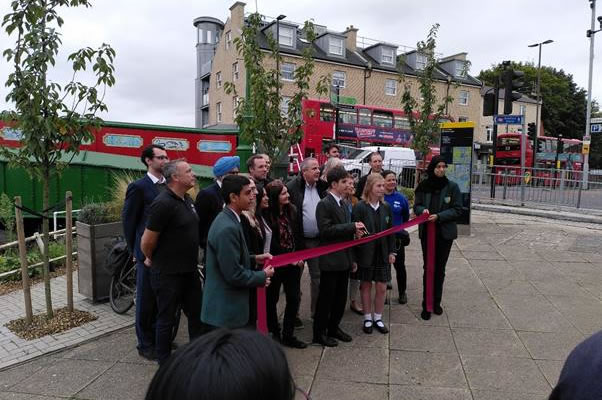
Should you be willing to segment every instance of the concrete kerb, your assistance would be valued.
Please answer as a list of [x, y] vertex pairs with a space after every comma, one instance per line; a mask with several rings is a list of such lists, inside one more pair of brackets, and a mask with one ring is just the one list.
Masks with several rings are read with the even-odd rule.
[[476, 210], [503, 213], [506, 213], [518, 215], [533, 216], [557, 220], [561, 220], [585, 223], [598, 224], [602, 224], [602, 216], [590, 214], [583, 214], [563, 211], [528, 208], [516, 206], [476, 203], [472, 202], [472, 209]]

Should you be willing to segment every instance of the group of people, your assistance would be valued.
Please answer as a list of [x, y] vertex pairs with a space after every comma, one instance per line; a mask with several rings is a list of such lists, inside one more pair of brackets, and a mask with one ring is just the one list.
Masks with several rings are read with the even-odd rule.
[[[248, 177], [240, 174], [240, 160], [237, 156], [220, 158], [214, 165], [215, 182], [199, 192], [194, 202], [186, 192], [195, 185], [195, 177], [189, 164], [183, 159], [169, 161], [162, 146], [152, 145], [143, 150], [141, 160], [149, 170], [145, 177], [129, 185], [123, 210], [124, 234], [137, 262], [136, 330], [139, 355], [165, 364], [172, 350], [171, 336], [178, 306], [187, 315], [190, 340], [219, 328], [254, 328], [257, 320], [256, 288], [266, 286], [267, 324], [272, 338], [283, 345], [295, 348], [305, 348], [307, 344], [295, 336], [295, 328], [300, 327], [301, 277], [307, 264], [310, 280], [309, 291], [314, 343], [331, 347], [353, 339], [340, 325], [348, 301], [351, 310], [363, 316], [362, 329], [367, 334], [389, 332], [383, 316], [387, 288], [392, 278], [391, 267], [395, 268], [398, 292], [397, 300], [401, 305], [407, 303], [405, 256], [404, 247], [409, 244], [409, 234], [404, 231], [319, 257], [295, 260], [285, 266], [274, 268], [267, 263], [273, 256], [357, 239], [400, 225], [410, 219], [409, 201], [397, 190], [396, 172], [383, 170], [381, 153], [375, 152], [370, 155], [370, 171], [355, 184], [353, 177], [343, 168], [338, 146], [332, 145], [325, 150], [329, 158], [321, 169], [317, 159], [308, 156], [301, 164], [299, 174], [287, 182], [270, 178], [270, 159], [264, 154], [253, 155], [247, 160]], [[446, 163], [441, 157], [434, 157], [427, 170], [428, 177], [417, 186], [414, 204], [414, 214], [428, 213], [430, 221], [435, 221], [437, 235], [435, 261], [435, 314], [442, 314], [441, 301], [446, 262], [457, 232], [455, 222], [461, 214], [461, 196], [457, 185], [445, 177]], [[277, 308], [282, 288], [284, 293], [284, 316], [280, 325]], [[199, 248], [205, 271], [205, 281], [202, 289], [198, 266]], [[419, 233], [426, 264], [426, 237], [421, 226]], [[422, 319], [431, 318], [423, 298]]]

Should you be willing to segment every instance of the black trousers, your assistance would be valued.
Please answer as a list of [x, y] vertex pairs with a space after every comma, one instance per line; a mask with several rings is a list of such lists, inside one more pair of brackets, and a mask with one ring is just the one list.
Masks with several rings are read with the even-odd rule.
[[406, 292], [407, 284], [407, 276], [405, 262], [405, 247], [401, 245], [399, 240], [396, 239], [396, 250], [397, 254], [394, 266], [396, 273], [396, 278], [399, 294], [400, 295]]
[[[443, 287], [445, 276], [445, 270], [453, 242], [453, 240], [447, 240], [442, 238], [437, 232], [435, 246], [435, 257], [434, 280], [434, 306], [440, 306], [442, 298]], [[425, 236], [424, 238], [421, 238], [421, 242], [424, 266], [423, 279], [423, 297], [422, 306], [423, 310], [426, 310], [426, 272], [427, 240]]]
[[188, 330], [190, 342], [202, 334], [202, 325], [200, 320], [202, 293], [200, 278], [198, 271], [175, 274], [162, 273], [157, 269], [151, 269], [151, 284], [156, 295], [158, 310], [156, 329], [156, 353], [160, 365], [169, 358], [171, 351], [172, 334], [175, 322], [175, 316], [178, 306], [181, 306], [188, 320]]
[[320, 280], [319, 292], [314, 319], [314, 337], [325, 333], [330, 335], [336, 332], [342, 319], [345, 309], [347, 298], [347, 292], [349, 276], [349, 270], [343, 271], [321, 271]]
[[290, 266], [276, 268], [270, 284], [266, 290], [266, 305], [268, 330], [275, 335], [280, 335], [280, 327], [278, 322], [277, 305], [280, 295], [280, 288], [284, 288], [286, 303], [283, 322], [282, 336], [290, 338], [294, 335], [294, 323], [299, 308], [300, 300], [300, 282], [302, 269], [294, 264]]

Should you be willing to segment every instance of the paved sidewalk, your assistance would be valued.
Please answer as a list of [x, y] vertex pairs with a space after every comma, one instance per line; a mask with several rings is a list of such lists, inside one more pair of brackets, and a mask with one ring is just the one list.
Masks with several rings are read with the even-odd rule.
[[[119, 315], [113, 312], [108, 303], [94, 305], [77, 292], [77, 271], [73, 273], [74, 289], [74, 307], [79, 310], [90, 312], [98, 316], [97, 320], [91, 322], [60, 334], [45, 337], [29, 341], [19, 338], [5, 327], [6, 322], [25, 316], [23, 291], [21, 290], [0, 296], [0, 369], [38, 356], [56, 351], [97, 337], [133, 324], [133, 315]], [[66, 295], [66, 277], [62, 276], [51, 280], [53, 308], [57, 309], [66, 306], [67, 302]], [[31, 287], [33, 310], [34, 314], [45, 312], [46, 308], [44, 296], [44, 286], [42, 282]]]
[[[473, 235], [456, 240], [448, 266], [443, 300], [444, 314], [425, 321], [420, 320], [421, 273], [421, 255], [416, 234], [412, 232], [412, 243], [407, 252], [409, 305], [392, 304], [386, 308], [385, 319], [390, 325], [391, 333], [366, 335], [361, 332], [361, 318], [347, 310], [342, 327], [354, 336], [353, 342], [332, 348], [313, 346], [303, 350], [286, 349], [297, 384], [309, 392], [312, 399], [497, 400], [546, 400], [568, 353], [579, 341], [602, 328], [602, 230], [600, 226], [546, 220], [539, 218], [474, 211]], [[136, 355], [134, 328], [127, 328], [74, 348], [49, 355], [0, 372], [0, 399], [142, 399], [157, 367]], [[308, 279], [304, 274], [302, 316], [306, 327], [298, 333], [305, 341], [311, 338]], [[185, 328], [181, 327], [177, 342], [185, 343]]]

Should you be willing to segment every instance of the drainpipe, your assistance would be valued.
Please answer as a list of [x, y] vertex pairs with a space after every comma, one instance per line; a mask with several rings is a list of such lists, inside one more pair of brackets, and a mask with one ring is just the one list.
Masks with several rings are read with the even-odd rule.
[[372, 63], [370, 62], [368, 62], [366, 67], [364, 71], [364, 75], [363, 92], [363, 104], [366, 105], [366, 85], [367, 79], [371, 77], [372, 67]]

